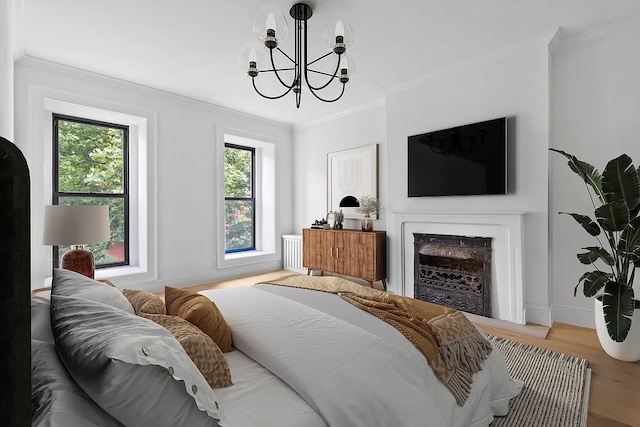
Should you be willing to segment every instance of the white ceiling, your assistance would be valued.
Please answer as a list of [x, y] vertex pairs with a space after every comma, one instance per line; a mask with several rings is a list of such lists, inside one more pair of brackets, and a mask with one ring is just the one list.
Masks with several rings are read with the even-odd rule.
[[[23, 0], [23, 41], [26, 54], [159, 89], [290, 124], [308, 123], [383, 101], [385, 93], [408, 83], [488, 56], [529, 38], [561, 28], [564, 35], [571, 35], [640, 14], [640, 0], [318, 0], [306, 2], [313, 7], [313, 15], [309, 22], [309, 55], [315, 57], [323, 53], [322, 31], [332, 12], [342, 10], [351, 17], [357, 36], [357, 42], [351, 52], [357, 64], [357, 75], [348, 83], [344, 97], [335, 103], [321, 103], [304, 90], [300, 109], [296, 109], [292, 93], [279, 100], [264, 100], [254, 92], [250, 80], [238, 65], [238, 54], [245, 42], [252, 40], [253, 19], [265, 2], [276, 3], [287, 17], [294, 0]], [[274, 93], [279, 89], [260, 76], [258, 82]], [[284, 50], [292, 55], [292, 31]]]

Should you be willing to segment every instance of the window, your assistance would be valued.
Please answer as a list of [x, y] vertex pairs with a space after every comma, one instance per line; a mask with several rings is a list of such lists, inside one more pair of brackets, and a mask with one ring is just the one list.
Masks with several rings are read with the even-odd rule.
[[225, 253], [230, 253], [255, 250], [256, 246], [255, 241], [256, 228], [255, 223], [256, 216], [255, 183], [255, 148], [247, 147], [226, 143], [224, 149], [224, 183], [225, 205]]
[[275, 267], [280, 260], [280, 233], [277, 217], [276, 143], [277, 139], [269, 135], [252, 133], [245, 130], [227, 128], [220, 126], [217, 130], [216, 159], [216, 188], [217, 222], [215, 240], [215, 251], [212, 257], [218, 268], [239, 268], [254, 264], [272, 262]]
[[[111, 230], [111, 241], [88, 245], [95, 258], [96, 268], [130, 265], [129, 228], [129, 126], [104, 122], [57, 114], [53, 114], [53, 180], [52, 203], [63, 205], [85, 205], [100, 204], [109, 206]], [[59, 266], [61, 255], [66, 251], [66, 247], [54, 247], [53, 256], [54, 266]]]

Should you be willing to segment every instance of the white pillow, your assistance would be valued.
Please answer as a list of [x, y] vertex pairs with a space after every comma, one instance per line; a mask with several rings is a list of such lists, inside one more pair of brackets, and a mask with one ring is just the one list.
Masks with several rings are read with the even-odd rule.
[[32, 295], [31, 298], [31, 339], [46, 342], [53, 344], [54, 342], [53, 336], [51, 331], [50, 314], [50, 304], [48, 299]]
[[218, 401], [212, 389], [179, 343], [169, 331], [149, 320], [97, 302], [53, 294], [51, 300], [51, 319], [53, 332], [59, 356], [75, 380], [91, 398], [113, 417], [125, 425], [148, 426], [218, 426], [217, 420], [221, 418]]
[[53, 269], [52, 289], [51, 294], [54, 295], [71, 296], [90, 300], [98, 302], [121, 309], [134, 315], [134, 309], [120, 289], [91, 279], [87, 277], [72, 271], [64, 269]]
[[121, 424], [102, 409], [75, 383], [64, 366], [59, 359], [54, 345], [43, 341], [31, 340], [31, 389], [32, 411], [32, 426], [38, 427], [53, 426], [121, 426]]

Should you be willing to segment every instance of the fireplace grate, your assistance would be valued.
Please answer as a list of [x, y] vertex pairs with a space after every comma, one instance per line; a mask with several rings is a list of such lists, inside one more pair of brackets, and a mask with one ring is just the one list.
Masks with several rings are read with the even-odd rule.
[[425, 234], [415, 233], [414, 236], [415, 258], [414, 293], [415, 298], [487, 317], [491, 317], [491, 238]]

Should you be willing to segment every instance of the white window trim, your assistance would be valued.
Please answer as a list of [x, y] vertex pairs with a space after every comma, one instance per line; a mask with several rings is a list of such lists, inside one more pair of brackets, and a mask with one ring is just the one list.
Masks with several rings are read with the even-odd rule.
[[[213, 236], [217, 243], [215, 256], [218, 269], [227, 268], [270, 261], [278, 260], [279, 256], [277, 232], [277, 179], [276, 138], [230, 128], [218, 127], [217, 132], [216, 157], [217, 173], [215, 178], [218, 197], [217, 202], [218, 223], [217, 232], [219, 237]], [[224, 183], [224, 153], [225, 143], [230, 143], [241, 146], [251, 147], [255, 149], [255, 213], [256, 222], [255, 227], [255, 250], [225, 254], [225, 216]]]
[[[147, 151], [148, 137], [148, 118], [116, 111], [108, 110], [54, 99], [44, 98], [44, 108], [46, 115], [46, 129], [52, 129], [53, 113], [129, 126], [129, 193], [130, 197], [129, 210], [129, 248], [130, 264], [126, 266], [119, 266], [96, 269], [95, 275], [96, 279], [104, 279], [124, 276], [139, 275], [147, 275], [150, 271], [150, 249], [148, 245], [148, 185], [147, 181], [148, 171], [148, 155]], [[45, 183], [45, 204], [52, 204], [52, 136], [49, 130], [49, 137], [45, 139], [45, 169], [44, 173]], [[45, 256], [46, 268], [48, 272], [53, 268], [52, 247], [47, 247], [47, 256]]]

